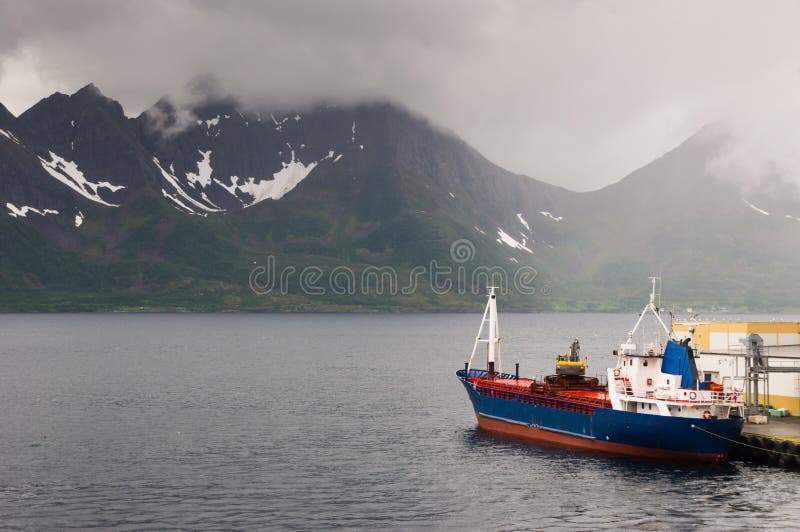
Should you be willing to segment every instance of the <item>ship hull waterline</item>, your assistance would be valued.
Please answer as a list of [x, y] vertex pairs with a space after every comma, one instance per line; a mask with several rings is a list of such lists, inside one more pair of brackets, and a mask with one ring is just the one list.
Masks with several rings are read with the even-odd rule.
[[495, 434], [528, 442], [606, 454], [650, 459], [689, 462], [721, 462], [726, 460], [730, 450], [741, 433], [744, 420], [738, 419], [714, 420], [679, 418], [666, 418], [659, 416], [618, 411], [598, 407], [587, 413], [563, 410], [481, 395], [471, 383], [461, 378], [474, 408], [479, 429]]

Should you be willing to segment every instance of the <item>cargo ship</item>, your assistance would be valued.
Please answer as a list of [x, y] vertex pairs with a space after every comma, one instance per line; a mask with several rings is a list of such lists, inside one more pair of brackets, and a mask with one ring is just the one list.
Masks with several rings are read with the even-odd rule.
[[[613, 353], [618, 362], [601, 377], [586, 377], [586, 363], [580, 359], [580, 347], [577, 339], [567, 352], [557, 357], [555, 374], [539, 379], [520, 378], [518, 363], [514, 374], [502, 372], [501, 341], [497, 311], [497, 292], [490, 286], [487, 303], [471, 355], [463, 368], [455, 373], [465, 387], [474, 410], [479, 428], [494, 433], [536, 442], [605, 453], [654, 459], [713, 462], [724, 461], [741, 434], [744, 422], [744, 411], [741, 391], [730, 383], [699, 382], [692, 348], [688, 341], [677, 341], [661, 318], [660, 310], [655, 304], [657, 278], [651, 278], [653, 285], [650, 299], [624, 343]], [[646, 315], [653, 316], [664, 339], [638, 347], [633, 338]], [[479, 351], [485, 351], [485, 369], [472, 368]]]

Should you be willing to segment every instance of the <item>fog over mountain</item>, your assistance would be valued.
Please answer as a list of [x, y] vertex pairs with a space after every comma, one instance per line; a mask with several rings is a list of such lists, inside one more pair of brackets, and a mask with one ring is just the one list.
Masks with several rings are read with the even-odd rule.
[[345, 104], [387, 99], [406, 105], [464, 138], [490, 159], [511, 170], [575, 190], [595, 189], [613, 182], [679, 144], [709, 123], [728, 129], [727, 143], [707, 168], [713, 174], [748, 188], [776, 179], [798, 181], [800, 172], [795, 146], [800, 142], [799, 18], [800, 5], [793, 2], [588, 2], [423, 2], [315, 1], [222, 3], [207, 1], [72, 2], [0, 0], [0, 99], [16, 116], [56, 90], [70, 94], [91, 80], [121, 104], [128, 116], [136, 116], [167, 93], [179, 103], [192, 103], [197, 93], [186, 88], [213, 75], [221, 93], [231, 94], [250, 107], [303, 108], [322, 101]]
[[[629, 308], [647, 276], [660, 271], [668, 280], [670, 300], [681, 307], [751, 310], [797, 309], [797, 294], [787, 287], [800, 286], [800, 203], [795, 186], [769, 174], [762, 187], [746, 186], [716, 176], [710, 169], [725, 164], [732, 135], [722, 124], [709, 125], [683, 143], [612, 185], [583, 194], [507, 171], [486, 158], [458, 136], [435, 127], [422, 116], [389, 102], [351, 105], [320, 104], [306, 110], [247, 107], [235, 98], [208, 96], [192, 107], [164, 98], [134, 119], [125, 116], [121, 105], [90, 84], [70, 95], [54, 93], [15, 118], [0, 105], [0, 302], [0, 310], [194, 309], [347, 310], [375, 309], [420, 310], [469, 308], [490, 280], [475, 272], [500, 269], [509, 281], [523, 274], [536, 285], [511, 289], [507, 304], [520, 308], [594, 310]], [[270, 257], [296, 273], [311, 268], [323, 276], [344, 269], [360, 280], [373, 268], [387, 268], [408, 279], [412, 271], [434, 272], [434, 264], [451, 264], [463, 289], [440, 291], [432, 280], [407, 293], [390, 295], [367, 285], [359, 292], [309, 293], [296, 276], [279, 292], [254, 288], [252, 275]]]
[[470, 308], [489, 280], [471, 278], [468, 291], [440, 293], [434, 281], [391, 298], [370, 285], [359, 293], [309, 293], [296, 276], [279, 293], [254, 290], [251, 275], [271, 257], [291, 269], [332, 274], [342, 268], [362, 278], [373, 268], [388, 268], [402, 276], [438, 264], [528, 274], [536, 290], [517, 290], [507, 301], [512, 307], [559, 310], [613, 310], [638, 305], [643, 280], [661, 272], [670, 301], [682, 307], [748, 310], [797, 310], [800, 252], [800, 36], [796, 29], [800, 4], [720, 2], [375, 2], [371, 1], [219, 2], [196, 0], [121, 2], [0, 1], [0, 310], [190, 309], [195, 310], [453, 310]]

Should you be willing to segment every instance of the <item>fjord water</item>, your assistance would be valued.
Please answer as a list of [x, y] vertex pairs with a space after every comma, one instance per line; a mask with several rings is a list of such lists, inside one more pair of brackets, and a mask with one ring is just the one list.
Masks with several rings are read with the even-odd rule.
[[[233, 529], [387, 528], [564, 529], [633, 528], [646, 529], [790, 527], [800, 522], [800, 474], [737, 462], [714, 466], [645, 462], [528, 445], [479, 433], [465, 392], [454, 376], [471, 350], [479, 319], [476, 315], [115, 315], [1, 315], [0, 329], [0, 522], [8, 528]], [[555, 354], [577, 336], [594, 372], [614, 362], [610, 352], [632, 325], [635, 315], [585, 314], [504, 314], [501, 318], [505, 371], [518, 361], [525, 376], [550, 372]]]

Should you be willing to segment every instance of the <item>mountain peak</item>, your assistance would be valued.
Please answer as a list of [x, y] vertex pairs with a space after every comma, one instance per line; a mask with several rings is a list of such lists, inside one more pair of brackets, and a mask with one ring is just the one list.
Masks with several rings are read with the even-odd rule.
[[69, 98], [72, 102], [76, 102], [82, 105], [99, 105], [112, 108], [115, 113], [124, 114], [121, 106], [117, 101], [105, 96], [95, 84], [89, 83], [71, 95]]
[[89, 83], [78, 90], [71, 95], [72, 97], [89, 96], [96, 96], [105, 97], [102, 93], [100, 89], [93, 83]]
[[58, 115], [63, 115], [62, 118], [74, 118], [76, 113], [81, 113], [87, 110], [104, 112], [116, 117], [124, 117], [124, 112], [121, 105], [116, 101], [104, 95], [96, 85], [90, 83], [70, 95], [56, 92], [38, 102], [20, 115], [20, 119], [27, 122], [53, 118]]

